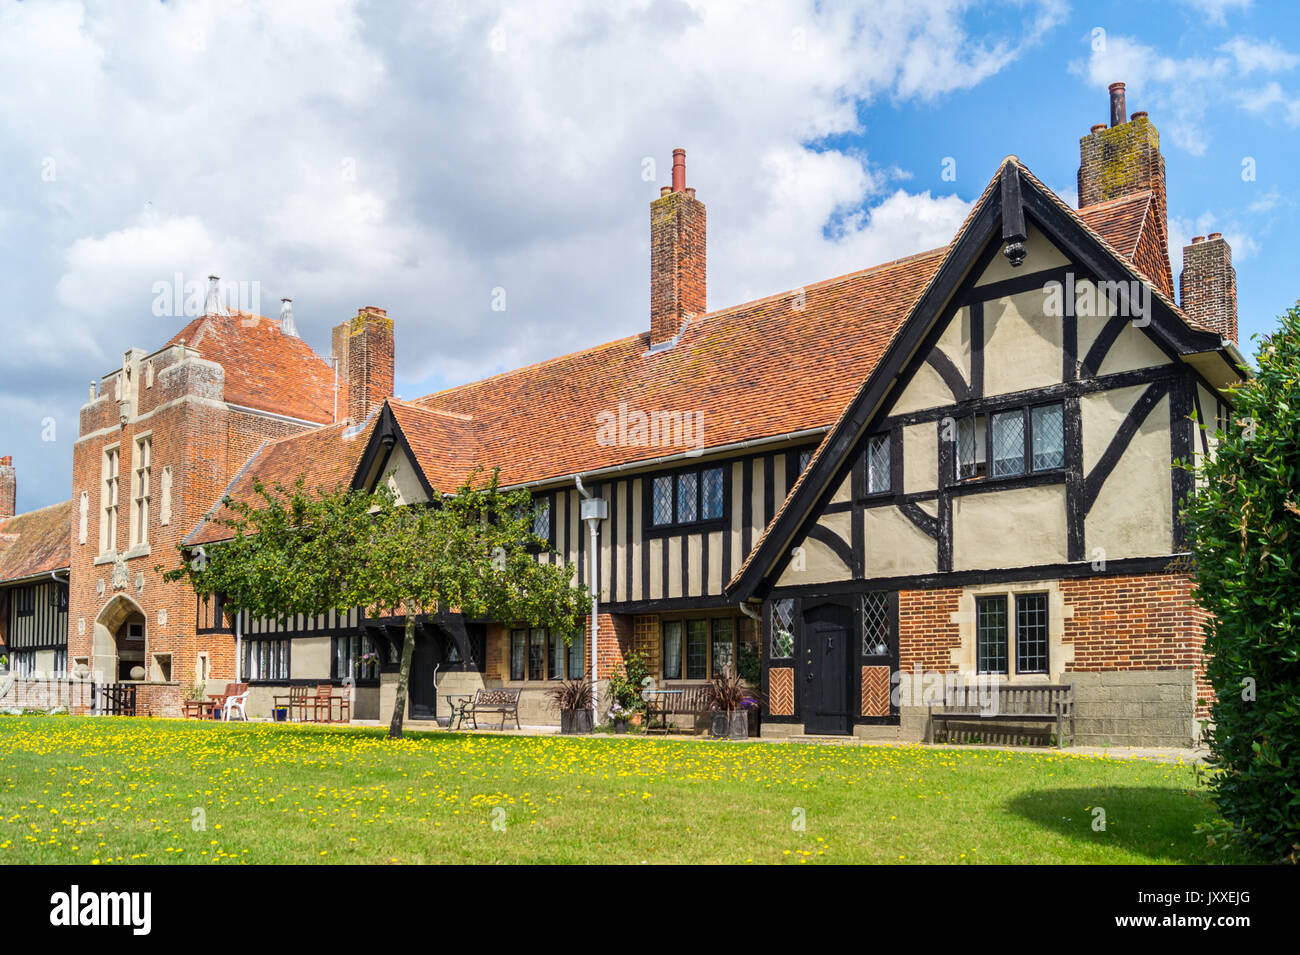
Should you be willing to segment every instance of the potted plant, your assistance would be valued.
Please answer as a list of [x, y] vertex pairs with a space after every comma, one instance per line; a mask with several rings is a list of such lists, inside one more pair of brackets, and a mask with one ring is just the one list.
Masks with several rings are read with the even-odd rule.
[[554, 705], [560, 710], [561, 720], [561, 733], [566, 734], [576, 734], [591, 733], [593, 729], [593, 716], [592, 712], [593, 688], [591, 683], [585, 679], [564, 680], [548, 691]]
[[614, 732], [618, 734], [627, 734], [633, 712], [617, 702], [611, 704], [609, 712], [609, 717]]
[[727, 667], [710, 681], [708, 687], [712, 709], [710, 723], [710, 735], [715, 738], [741, 740], [748, 738], [749, 726], [748, 713], [754, 702], [742, 678]]
[[618, 705], [629, 723], [638, 724], [642, 721], [645, 708], [645, 702], [641, 694], [646, 680], [650, 675], [650, 668], [644, 656], [635, 650], [627, 655], [621, 668], [612, 674], [609, 681], [609, 691], [611, 702]]
[[[761, 686], [761, 659], [758, 644], [742, 643], [738, 646], [737, 659], [737, 671], [744, 682], [756, 694]], [[758, 697], [752, 696], [746, 706], [748, 714], [749, 736], [754, 737], [761, 736], [761, 709]]]

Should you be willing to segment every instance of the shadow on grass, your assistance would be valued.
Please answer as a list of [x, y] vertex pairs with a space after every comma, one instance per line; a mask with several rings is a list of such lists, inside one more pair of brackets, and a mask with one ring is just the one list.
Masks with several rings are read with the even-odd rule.
[[1120, 850], [1145, 857], [1153, 862], [1196, 864], [1229, 861], [1207, 846], [1205, 836], [1195, 830], [1196, 824], [1210, 822], [1217, 817], [1205, 791], [1156, 787], [1099, 786], [1030, 791], [1008, 801], [1006, 807], [1024, 819], [1084, 846]]

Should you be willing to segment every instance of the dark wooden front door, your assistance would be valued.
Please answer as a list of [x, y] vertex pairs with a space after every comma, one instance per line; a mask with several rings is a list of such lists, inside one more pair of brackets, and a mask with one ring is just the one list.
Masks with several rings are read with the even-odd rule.
[[435, 719], [437, 712], [436, 687], [435, 683], [437, 667], [441, 660], [441, 641], [422, 627], [416, 629], [409, 685], [409, 712], [412, 719]]
[[803, 710], [805, 730], [808, 734], [849, 735], [852, 731], [852, 714], [849, 672], [853, 615], [849, 607], [841, 604], [827, 603], [806, 608], [804, 612]]

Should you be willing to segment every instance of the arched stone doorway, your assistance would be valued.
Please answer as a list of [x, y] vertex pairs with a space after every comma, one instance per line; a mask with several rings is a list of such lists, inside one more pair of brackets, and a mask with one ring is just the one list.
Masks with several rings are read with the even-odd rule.
[[[102, 609], [95, 623], [94, 633], [92, 670], [107, 682], [142, 678], [146, 667], [145, 645], [146, 619], [142, 608], [132, 599], [123, 594], [112, 598]], [[141, 672], [134, 677], [131, 672], [138, 667]]]

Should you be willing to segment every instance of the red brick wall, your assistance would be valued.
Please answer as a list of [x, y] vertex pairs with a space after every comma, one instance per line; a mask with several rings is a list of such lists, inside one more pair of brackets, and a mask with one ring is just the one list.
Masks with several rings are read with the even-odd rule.
[[944, 672], [956, 669], [951, 661], [951, 651], [961, 645], [958, 625], [952, 622], [952, 615], [958, 611], [961, 588], [942, 589], [903, 591], [899, 593], [900, 669]]
[[[1188, 574], [1089, 577], [1065, 580], [1059, 582], [1065, 605], [1073, 607], [1073, 617], [1066, 621], [1064, 640], [1075, 645], [1071, 671], [1195, 669], [1199, 700], [1210, 700], [1212, 691], [1206, 679], [1202, 628], [1208, 616], [1193, 600], [1194, 583]], [[1198, 702], [1198, 716], [1208, 710]]]
[[[1132, 670], [1194, 669], [1199, 699], [1208, 700], [1213, 694], [1204, 674], [1203, 625], [1208, 615], [1194, 603], [1192, 578], [1185, 574], [1102, 575], [1058, 581], [1064, 604], [1074, 611], [1064, 622], [1063, 642], [1074, 647], [1074, 659], [1066, 672]], [[901, 670], [952, 671], [951, 652], [960, 645], [959, 627], [951, 618], [959, 608], [960, 588], [902, 591], [899, 596], [900, 662]], [[1206, 715], [1208, 708], [1198, 703], [1197, 716]]]
[[[209, 654], [211, 679], [231, 680], [235, 673], [234, 640], [232, 634], [196, 634], [195, 596], [185, 583], [166, 584], [155, 567], [171, 568], [180, 561], [177, 546], [225, 491], [232, 478], [262, 442], [305, 430], [289, 421], [231, 410], [224, 402], [224, 371], [175, 346], [147, 358], [154, 368], [151, 388], [142, 363], [137, 385], [137, 401], [122, 424], [111, 375], [101, 383], [97, 400], [81, 409], [81, 437], [73, 453], [73, 498], [88, 491], [89, 505], [86, 544], [79, 544], [77, 516], [72, 529], [69, 611], [69, 662], [92, 656], [95, 624], [107, 604], [119, 594], [138, 604], [145, 617], [145, 669], [148, 678], [153, 654], [171, 654], [171, 678], [177, 686], [174, 702], [170, 691], [148, 690], [163, 712], [179, 706], [181, 688], [193, 685], [198, 652]], [[126, 560], [130, 580], [125, 590], [113, 588], [113, 563], [94, 563], [100, 552], [102, 457], [105, 448], [116, 443], [120, 447], [118, 553], [130, 548], [130, 519], [136, 439], [147, 432], [152, 436], [149, 552]], [[163, 470], [171, 468], [171, 514], [167, 525], [161, 524]]]

